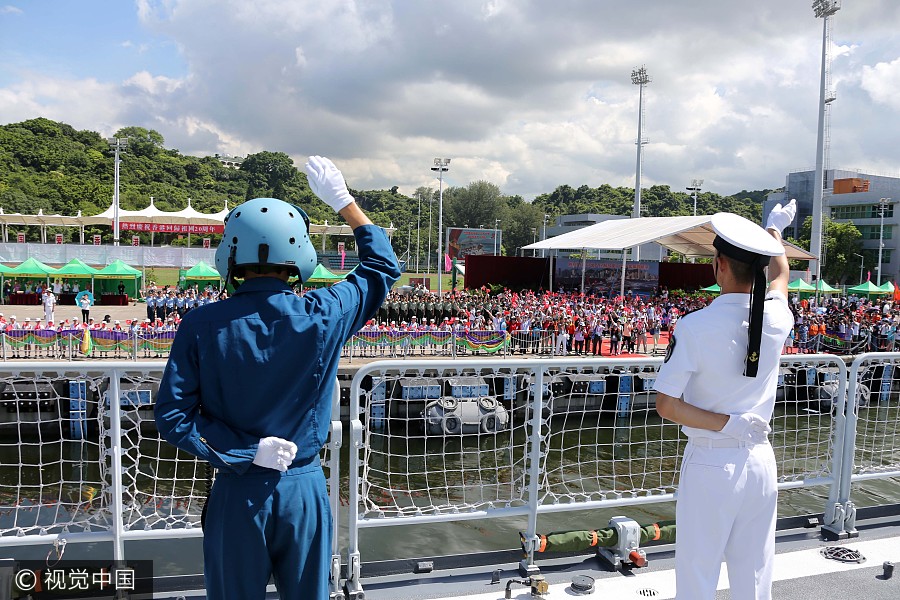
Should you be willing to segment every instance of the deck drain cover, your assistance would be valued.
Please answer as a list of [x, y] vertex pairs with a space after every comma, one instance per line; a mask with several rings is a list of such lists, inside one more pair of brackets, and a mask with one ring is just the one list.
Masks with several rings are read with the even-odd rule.
[[659, 595], [659, 591], [649, 588], [638, 590], [637, 595], [644, 597], [655, 597]]
[[577, 595], [585, 595], [593, 593], [595, 579], [589, 576], [580, 575], [572, 577], [571, 588], [572, 592]]
[[821, 555], [827, 559], [834, 560], [845, 563], [862, 563], [867, 559], [858, 551], [844, 547], [832, 547], [826, 547], [820, 550]]

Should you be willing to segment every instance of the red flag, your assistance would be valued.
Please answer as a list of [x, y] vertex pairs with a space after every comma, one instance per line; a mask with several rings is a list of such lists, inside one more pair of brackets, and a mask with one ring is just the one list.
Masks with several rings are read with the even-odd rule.
[[867, 281], [870, 281], [871, 279], [871, 271], [867, 271]]
[[346, 254], [345, 249], [346, 248], [342, 245], [340, 249], [341, 261], [341, 270], [344, 270], [345, 260]]
[[449, 272], [451, 269], [452, 264], [451, 261], [449, 254], [445, 254], [445, 262], [444, 260], [445, 271]]

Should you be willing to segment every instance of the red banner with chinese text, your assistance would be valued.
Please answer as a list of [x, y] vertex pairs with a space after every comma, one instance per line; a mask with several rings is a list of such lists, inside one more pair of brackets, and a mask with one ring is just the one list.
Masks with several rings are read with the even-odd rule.
[[224, 230], [224, 225], [193, 225], [183, 224], [155, 223], [123, 222], [120, 222], [120, 230], [150, 232], [173, 233], [208, 234], [221, 234]]

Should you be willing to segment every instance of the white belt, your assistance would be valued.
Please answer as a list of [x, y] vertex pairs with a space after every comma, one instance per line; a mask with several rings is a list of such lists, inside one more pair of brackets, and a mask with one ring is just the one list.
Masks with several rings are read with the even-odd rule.
[[753, 442], [743, 441], [731, 438], [716, 438], [694, 437], [689, 437], [689, 443], [694, 445], [694, 446], [706, 448], [739, 448], [752, 447], [759, 444]]

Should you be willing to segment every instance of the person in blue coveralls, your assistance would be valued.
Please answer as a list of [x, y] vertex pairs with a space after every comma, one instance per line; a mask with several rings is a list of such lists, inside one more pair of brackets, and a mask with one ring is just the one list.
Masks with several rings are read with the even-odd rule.
[[[775, 205], [769, 216], [766, 229], [737, 215], [719, 212], [710, 219], [715, 232], [713, 269], [722, 293], [709, 306], [679, 319], [653, 389], [657, 391], [656, 410], [664, 418], [680, 424], [688, 440], [684, 453], [676, 499], [676, 599], [681, 600], [714, 600], [723, 557], [726, 562], [732, 600], [770, 600], [773, 575], [777, 497], [777, 471], [774, 453], [768, 439], [778, 383], [778, 371], [783, 345], [794, 323], [787, 299], [789, 270], [780, 232], [793, 221], [797, 208], [793, 200], [785, 206]], [[766, 291], [767, 265], [769, 285]]]
[[221, 244], [216, 251], [216, 267], [230, 281], [244, 279], [231, 298], [189, 311], [179, 326], [157, 396], [155, 419], [161, 435], [175, 446], [210, 462], [219, 471], [207, 501], [204, 529], [204, 570], [208, 598], [215, 600], [262, 600], [271, 575], [282, 599], [328, 599], [333, 523], [319, 455], [330, 427], [332, 394], [342, 345], [374, 315], [401, 273], [386, 233], [370, 221], [350, 195], [340, 170], [328, 159], [312, 155], [306, 164], [310, 189], [352, 226], [361, 262], [341, 283], [297, 296], [287, 282], [292, 275], [305, 282], [317, 264], [316, 252], [310, 241], [308, 217], [300, 208], [275, 198], [255, 198], [236, 207], [228, 214]]

